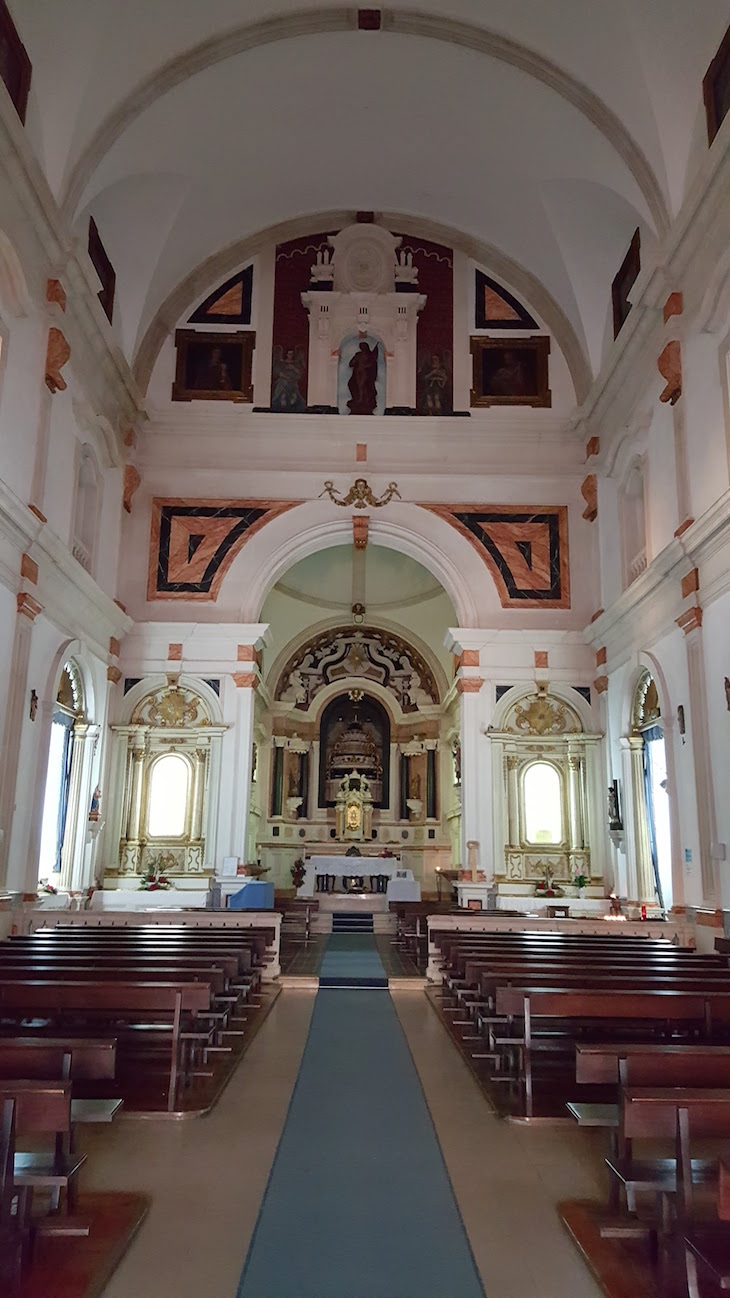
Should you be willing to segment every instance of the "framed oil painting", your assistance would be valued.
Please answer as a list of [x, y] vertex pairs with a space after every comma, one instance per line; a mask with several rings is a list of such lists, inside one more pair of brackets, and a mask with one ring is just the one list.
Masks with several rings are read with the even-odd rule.
[[252, 360], [256, 337], [255, 331], [229, 333], [180, 329], [176, 331], [175, 340], [177, 352], [176, 373], [172, 391], [172, 399], [181, 401], [202, 400], [225, 400], [246, 403], [253, 402], [252, 371]]
[[615, 339], [630, 313], [631, 305], [628, 295], [639, 274], [641, 266], [640, 257], [640, 230], [637, 228], [632, 238], [628, 251], [612, 284], [612, 300], [614, 337]]
[[703, 81], [703, 92], [707, 123], [708, 141], [712, 143], [725, 117], [730, 109], [730, 27], [729, 27], [713, 60], [710, 65]]
[[548, 384], [548, 359], [550, 348], [550, 337], [542, 335], [528, 338], [507, 339], [503, 338], [472, 337], [470, 341], [473, 369], [471, 407], [514, 406], [551, 407], [551, 394]]
[[21, 122], [25, 123], [26, 114], [31, 78], [31, 65], [28, 55], [20, 38], [5, 0], [0, 0], [0, 76], [4, 82]]
[[112, 322], [116, 280], [116, 274], [102, 242], [98, 229], [93, 217], [89, 217], [88, 250], [89, 256], [101, 282], [102, 286], [98, 294], [99, 300], [109, 321]]

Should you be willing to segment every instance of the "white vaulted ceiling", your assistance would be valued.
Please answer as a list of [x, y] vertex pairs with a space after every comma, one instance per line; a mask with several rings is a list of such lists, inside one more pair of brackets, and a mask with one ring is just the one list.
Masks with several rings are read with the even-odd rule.
[[73, 222], [93, 212], [118, 273], [119, 332], [130, 360], [149, 324], [173, 290], [206, 258], [248, 236], [299, 216], [343, 209], [393, 212], [453, 229], [511, 259], [542, 284], [574, 329], [594, 372], [601, 362], [611, 280], [637, 224], [649, 248], [678, 209], [703, 147], [701, 80], [727, 26], [727, 0], [451, 0], [385, 8], [383, 32], [354, 31], [355, 10], [327, 2], [310, 9], [295, 0], [279, 0], [275, 15], [263, 0], [62, 0], [11, 0], [10, 7], [34, 67], [27, 127], [51, 186]]

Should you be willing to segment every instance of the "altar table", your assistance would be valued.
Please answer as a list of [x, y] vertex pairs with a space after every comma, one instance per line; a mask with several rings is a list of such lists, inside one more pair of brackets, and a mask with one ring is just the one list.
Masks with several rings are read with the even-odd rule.
[[400, 860], [396, 857], [382, 857], [374, 855], [360, 856], [334, 855], [330, 856], [310, 856], [305, 861], [305, 881], [298, 891], [298, 896], [314, 896], [316, 880], [326, 878], [360, 877], [369, 882], [371, 878], [375, 880], [378, 876], [383, 879], [391, 880], [400, 868]]

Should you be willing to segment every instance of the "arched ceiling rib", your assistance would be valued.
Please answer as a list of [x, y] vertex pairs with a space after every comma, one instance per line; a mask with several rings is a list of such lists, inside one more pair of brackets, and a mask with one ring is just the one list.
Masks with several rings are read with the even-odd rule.
[[[97, 166], [134, 119], [175, 86], [215, 64], [265, 45], [299, 36], [352, 31], [356, 26], [356, 9], [332, 6], [254, 22], [222, 35], [215, 36], [182, 53], [141, 81], [104, 119], [74, 165], [61, 197], [66, 215], [72, 217]], [[439, 15], [429, 15], [403, 9], [387, 9], [384, 15], [384, 30], [429, 39], [470, 49], [522, 70], [548, 86], [590, 120], [617, 151], [633, 175], [645, 199], [657, 234], [663, 234], [668, 224], [667, 205], [659, 183], [645, 155], [617, 114], [589, 87], [528, 45], [475, 25]]]
[[[352, 211], [334, 211], [298, 218], [239, 241], [205, 259], [168, 296], [145, 331], [135, 356], [133, 368], [135, 379], [141, 391], [146, 392], [161, 347], [182, 316], [205, 292], [272, 241], [282, 242], [310, 233], [341, 228], [352, 220]], [[381, 214], [381, 221], [392, 230], [406, 229], [411, 234], [458, 248], [522, 295], [530, 304], [554, 335], [565, 357], [579, 402], [587, 395], [592, 379], [592, 371], [580, 338], [560, 306], [544, 287], [529, 271], [485, 242], [467, 237], [453, 229], [434, 222], [415, 219], [401, 213], [391, 212]]]

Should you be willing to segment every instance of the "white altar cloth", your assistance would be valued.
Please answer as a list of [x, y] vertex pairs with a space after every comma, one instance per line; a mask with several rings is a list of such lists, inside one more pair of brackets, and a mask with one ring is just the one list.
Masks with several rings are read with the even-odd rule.
[[349, 857], [342, 855], [312, 856], [305, 859], [305, 880], [296, 894], [300, 897], [313, 897], [316, 877], [328, 875], [339, 877], [361, 877], [366, 880], [381, 874], [391, 880], [400, 867], [400, 860], [396, 857], [381, 857], [373, 855], [369, 856]]
[[387, 897], [388, 901], [421, 901], [421, 885], [411, 877], [410, 879], [404, 878], [394, 878], [389, 881], [387, 889]]

